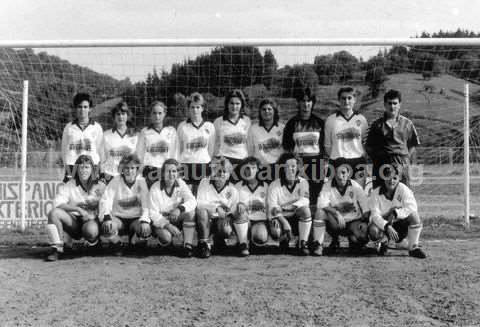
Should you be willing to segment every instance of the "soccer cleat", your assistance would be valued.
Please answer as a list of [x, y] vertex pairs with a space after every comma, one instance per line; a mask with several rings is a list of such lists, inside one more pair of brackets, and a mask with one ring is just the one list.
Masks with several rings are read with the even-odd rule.
[[335, 254], [340, 247], [339, 241], [337, 240], [332, 240], [332, 241], [327, 248], [328, 254]]
[[199, 257], [202, 258], [206, 258], [210, 257], [211, 253], [209, 245], [205, 242], [200, 242], [198, 245]]
[[298, 251], [300, 255], [305, 256], [309, 255], [310, 253], [309, 249], [305, 240], [301, 240], [299, 243]]
[[48, 254], [45, 260], [49, 262], [53, 262], [58, 260], [60, 256], [60, 254], [57, 248], [52, 248], [51, 252]]
[[409, 256], [421, 259], [425, 259], [426, 258], [426, 254], [425, 253], [421, 248], [417, 247], [409, 251]]
[[287, 240], [282, 240], [281, 242], [280, 240], [279, 247], [282, 253], [287, 253], [289, 249], [289, 241]]
[[192, 257], [193, 253], [193, 246], [191, 244], [187, 243], [186, 243], [183, 248], [182, 255], [183, 257], [188, 258]]
[[242, 243], [238, 245], [238, 248], [239, 254], [242, 257], [250, 256], [248, 255], [250, 254], [249, 249], [247, 243]]
[[312, 242], [310, 251], [311, 255], [316, 256], [322, 256], [323, 254], [323, 246], [317, 241], [313, 241], [315, 242]]
[[377, 250], [377, 254], [382, 256], [386, 255], [386, 254], [388, 250], [388, 242], [379, 242], [377, 245], [376, 252]]

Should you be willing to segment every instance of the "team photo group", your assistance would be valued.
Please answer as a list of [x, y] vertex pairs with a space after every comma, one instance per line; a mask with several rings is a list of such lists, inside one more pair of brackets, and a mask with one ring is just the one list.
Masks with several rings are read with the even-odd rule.
[[[112, 128], [104, 131], [91, 117], [93, 103], [90, 94], [78, 93], [73, 98], [74, 120], [66, 125], [62, 137], [62, 157], [65, 168], [64, 185], [56, 196], [46, 227], [51, 250], [45, 260], [52, 262], [74, 253], [73, 240], [82, 240], [92, 254], [96, 251], [122, 255], [126, 249], [141, 253], [147, 251], [149, 239], [156, 238], [161, 249], [186, 257], [206, 258], [233, 248], [239, 257], [254, 254], [267, 244], [278, 244], [279, 250], [274, 252], [318, 256], [335, 254], [341, 249], [341, 236], [348, 240], [348, 252], [360, 255], [368, 244], [380, 255], [385, 255], [389, 246], [406, 250], [411, 257], [426, 258], [426, 253], [418, 246], [422, 225], [409, 177], [412, 156], [420, 141], [412, 121], [401, 115], [402, 94], [396, 90], [389, 90], [384, 95], [383, 117], [371, 122], [356, 110], [357, 90], [346, 85], [337, 91], [338, 109], [324, 120], [312, 114], [318, 98], [309, 87], [296, 93], [297, 113], [284, 124], [280, 119], [279, 108], [275, 100], [270, 98], [261, 99], [258, 109], [258, 123], [252, 123], [246, 112], [247, 101], [241, 89], [232, 90], [225, 97], [223, 114], [210, 123], [205, 118], [206, 109], [203, 95], [195, 92], [188, 96], [186, 118], [176, 127], [166, 125], [167, 107], [162, 101], [154, 101], [146, 110], [149, 124], [138, 132], [131, 122], [132, 113], [126, 102], [120, 102], [111, 110]], [[329, 245], [325, 244], [325, 232], [330, 236]], [[234, 234], [237, 244], [230, 244]]]

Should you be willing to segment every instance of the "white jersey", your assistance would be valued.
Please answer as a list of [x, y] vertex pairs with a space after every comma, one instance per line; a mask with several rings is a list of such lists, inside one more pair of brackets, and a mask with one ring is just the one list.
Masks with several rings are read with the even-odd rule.
[[260, 182], [257, 185], [254, 189], [250, 189], [250, 187], [245, 182], [241, 181], [235, 185], [238, 191], [239, 195], [239, 203], [243, 203], [247, 207], [248, 215], [250, 221], [264, 221], [267, 219], [266, 212], [266, 202], [268, 186], [266, 183]]
[[[77, 184], [76, 179], [72, 179], [64, 185], [59, 191], [54, 200], [54, 206], [57, 207], [63, 204], [66, 204], [79, 207], [96, 216], [98, 215], [99, 202], [104, 190], [103, 183], [99, 184], [94, 184], [88, 192], [83, 188], [81, 184]], [[73, 212], [74, 215], [79, 213]]]
[[245, 159], [248, 155], [247, 143], [248, 133], [251, 123], [249, 116], [242, 115], [235, 123], [229, 120], [224, 120], [223, 116], [218, 117], [214, 122], [216, 136], [215, 149], [215, 155], [221, 155], [227, 157], [238, 159]]
[[348, 159], [359, 158], [365, 155], [363, 144], [367, 134], [368, 124], [364, 116], [355, 112], [347, 119], [341, 112], [329, 115], [325, 123], [325, 137], [324, 141], [326, 150], [332, 160], [342, 157]]
[[247, 143], [249, 151], [249, 155], [256, 157], [264, 164], [271, 164], [276, 163], [281, 154], [284, 152], [282, 145], [283, 133], [285, 126], [284, 124], [279, 122], [278, 124], [274, 125], [268, 130], [263, 126], [256, 124], [252, 125], [249, 131]]
[[116, 217], [126, 219], [132, 219], [141, 217], [148, 218], [148, 207], [147, 203], [148, 195], [148, 188], [144, 178], [139, 175], [131, 186], [127, 185], [123, 176], [120, 175], [113, 178], [107, 186], [105, 191], [101, 199], [99, 207], [99, 220], [102, 221], [105, 215], [115, 216]]
[[417, 213], [418, 211], [417, 204], [413, 192], [404, 184], [400, 182], [395, 189], [392, 199], [388, 199], [385, 195], [385, 190], [384, 186], [378, 187], [372, 191], [369, 200], [369, 204], [371, 212], [371, 221], [375, 223], [379, 228], [384, 229], [387, 221], [382, 218], [390, 209], [395, 207], [396, 219], [405, 219], [412, 213]]
[[149, 219], [141, 219], [144, 221], [151, 222], [154, 226], [162, 228], [166, 226], [169, 222], [169, 218], [168, 216], [169, 212], [177, 208], [178, 208], [183, 212], [189, 212], [194, 211], [197, 205], [195, 198], [187, 184], [182, 179], [177, 179], [174, 183], [171, 193], [168, 193], [162, 181], [158, 181], [153, 184], [150, 190], [148, 203], [149, 211]]
[[209, 163], [213, 155], [215, 140], [215, 128], [212, 123], [203, 121], [199, 126], [197, 126], [189, 120], [180, 123], [177, 130], [179, 145], [179, 161], [182, 163]]
[[271, 183], [268, 189], [267, 202], [268, 212], [269, 218], [275, 218], [279, 212], [285, 217], [290, 217], [294, 215], [296, 208], [307, 206], [310, 204], [309, 197], [309, 186], [307, 180], [301, 177], [298, 177], [291, 188], [282, 183], [281, 179], [277, 179]]
[[208, 177], [202, 179], [199, 185], [197, 193], [197, 201], [199, 209], [206, 209], [209, 213], [212, 218], [217, 218], [218, 216], [216, 209], [220, 206], [229, 208], [231, 213], [235, 213], [237, 208], [238, 200], [238, 191], [233, 184], [227, 181], [223, 188], [218, 191], [213, 183], [215, 182]]
[[80, 126], [77, 121], [70, 122], [65, 126], [62, 137], [62, 158], [65, 165], [74, 165], [77, 158], [81, 155], [90, 155], [95, 165], [100, 163], [100, 154], [103, 135], [102, 127], [97, 122], [90, 120], [87, 126], [83, 130]]
[[101, 153], [102, 155], [102, 171], [112, 176], [116, 176], [120, 174], [118, 170], [119, 163], [124, 156], [135, 153], [138, 139], [138, 134], [130, 135], [126, 134], [122, 135], [115, 129], [111, 129], [104, 132], [103, 141], [103, 145]]
[[331, 207], [338, 211], [347, 223], [348, 222], [362, 218], [363, 213], [367, 212], [370, 210], [365, 192], [359, 184], [355, 180], [350, 180], [347, 182], [347, 186], [344, 193], [342, 195], [336, 186], [336, 180], [333, 179], [324, 185], [317, 200], [317, 210], [322, 209], [327, 207]]
[[152, 127], [147, 127], [143, 128], [140, 134], [137, 145], [137, 153], [142, 164], [146, 166], [150, 166], [158, 168], [161, 168], [165, 160], [170, 158], [177, 159], [178, 157], [178, 149], [177, 134], [175, 128], [170, 126], [165, 126], [159, 131]]

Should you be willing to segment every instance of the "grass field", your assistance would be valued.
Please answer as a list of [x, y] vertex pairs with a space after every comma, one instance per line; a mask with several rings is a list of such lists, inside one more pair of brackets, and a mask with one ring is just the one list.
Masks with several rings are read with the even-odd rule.
[[41, 246], [45, 236], [38, 232], [0, 234], [2, 241], [0, 248], [0, 314], [2, 327], [21, 326], [240, 326], [477, 326], [480, 320], [478, 291], [480, 287], [480, 222], [474, 219], [471, 231], [465, 231], [460, 221], [438, 219], [425, 221], [423, 247], [429, 257], [425, 260], [410, 258], [405, 251], [392, 250], [383, 258], [369, 253], [359, 257], [341, 253], [335, 256], [317, 258], [275, 254], [275, 247], [246, 259], [227, 254], [204, 259], [184, 259], [160, 253], [159, 249], [151, 249], [148, 256], [128, 255], [122, 257], [77, 255], [65, 260], [49, 263], [42, 261], [47, 248]]

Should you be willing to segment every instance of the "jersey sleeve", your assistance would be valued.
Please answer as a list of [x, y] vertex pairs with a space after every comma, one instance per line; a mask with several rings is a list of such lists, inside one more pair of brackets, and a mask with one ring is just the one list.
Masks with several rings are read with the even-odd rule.
[[61, 187], [60, 187], [59, 191], [55, 197], [54, 202], [55, 207], [57, 207], [63, 204], [68, 204], [70, 199], [70, 190], [72, 186], [71, 183], [67, 183]]
[[267, 217], [270, 219], [277, 217], [282, 211], [278, 196], [278, 183], [273, 182], [269, 187], [267, 191], [267, 203], [268, 213]]
[[157, 181], [152, 186], [149, 193], [148, 200], [148, 205], [149, 221], [144, 218], [141, 221], [151, 222], [153, 226], [163, 228], [170, 222], [166, 219], [161, 212], [160, 200], [161, 202], [160, 193], [159, 182]]
[[180, 191], [182, 198], [182, 204], [181, 204], [184, 208], [186, 212], [190, 212], [194, 211], [197, 205], [197, 204], [196, 200], [187, 184], [182, 181], [180, 181]]
[[170, 156], [175, 159], [178, 160], [180, 152], [179, 153], [179, 148], [177, 132], [173, 126], [172, 129], [172, 137], [173, 139], [171, 141], [172, 150]]
[[216, 132], [215, 128], [213, 124], [209, 125], [209, 131], [208, 148], [208, 152], [211, 159], [214, 155], [215, 148]]
[[319, 194], [317, 201], [317, 209], [322, 209], [327, 207], [331, 205], [329, 196], [331, 188], [330, 185], [324, 185], [324, 186]]
[[411, 121], [410, 123], [411, 125], [409, 139], [408, 137], [407, 144], [408, 149], [420, 145], [420, 143], [418, 135], [415, 127]]
[[307, 181], [302, 179], [299, 186], [300, 188], [300, 197], [297, 201], [293, 203], [294, 206], [298, 208], [305, 207], [310, 205], [309, 194], [309, 185]]
[[332, 146], [332, 140], [333, 126], [334, 118], [333, 120], [331, 115], [326, 119], [324, 127], [324, 146], [325, 152], [327, 157], [330, 157]]
[[137, 155], [141, 163], [144, 163], [145, 152], [146, 148], [146, 143], [145, 130], [143, 129], [140, 133], [138, 139], [136, 150]]
[[99, 123], [95, 123], [96, 125], [96, 134], [95, 136], [96, 148], [99, 159], [99, 163], [100, 163], [103, 155], [103, 130], [100, 124]]
[[105, 215], [111, 215], [113, 206], [113, 202], [115, 195], [116, 190], [118, 187], [118, 180], [119, 179], [115, 178], [110, 181], [110, 182], [103, 193], [99, 203], [99, 221], [102, 222], [104, 218]]
[[255, 145], [253, 131], [254, 130], [253, 126], [251, 127], [250, 127], [247, 138], [247, 147], [248, 155], [250, 156], [254, 156], [255, 154]]
[[177, 158], [181, 158], [185, 148], [185, 141], [184, 135], [183, 128], [185, 124], [184, 122], [181, 122], [178, 127], [177, 129], [177, 133], [178, 149], [179, 157]]
[[361, 120], [361, 124], [360, 128], [361, 134], [361, 140], [363, 145], [365, 145], [367, 140], [368, 130], [368, 123], [366, 119], [363, 115], [361, 115], [362, 119]]
[[68, 141], [69, 143], [68, 136], [68, 124], [70, 123], [67, 123], [67, 124], [64, 128], [62, 135], [61, 145], [62, 157], [63, 162], [65, 166], [67, 165], [66, 162], [66, 155], [68, 147]]
[[371, 222], [372, 222], [382, 230], [384, 230], [387, 223], [387, 222], [382, 216], [380, 208], [380, 203], [379, 198], [378, 189], [373, 191], [372, 192], [369, 198], [369, 205], [371, 214], [370, 215]]
[[221, 125], [220, 127], [221, 122], [220, 117], [216, 119], [215, 119], [214, 123], [215, 135], [214, 149], [213, 153], [215, 157], [216, 156], [219, 155], [221, 142]]
[[418, 210], [416, 200], [415, 200], [413, 192], [406, 186], [402, 185], [402, 202], [401, 200], [402, 206], [403, 207], [395, 209], [396, 215], [398, 219], [403, 219], [407, 217], [412, 213], [417, 211]]

